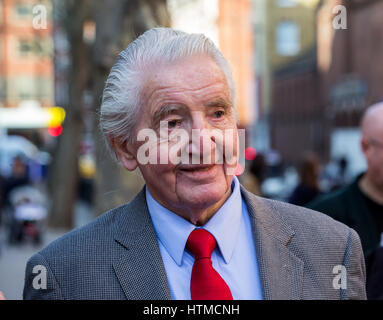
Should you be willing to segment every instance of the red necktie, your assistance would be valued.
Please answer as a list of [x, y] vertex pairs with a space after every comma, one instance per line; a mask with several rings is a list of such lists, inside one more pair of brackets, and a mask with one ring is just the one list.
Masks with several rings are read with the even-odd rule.
[[209, 232], [204, 229], [196, 229], [190, 233], [190, 234], [185, 247], [194, 255], [195, 259], [191, 276], [191, 296], [192, 300], [233, 300], [233, 299], [230, 289], [218, 272], [212, 267], [211, 255], [216, 245], [215, 239]]

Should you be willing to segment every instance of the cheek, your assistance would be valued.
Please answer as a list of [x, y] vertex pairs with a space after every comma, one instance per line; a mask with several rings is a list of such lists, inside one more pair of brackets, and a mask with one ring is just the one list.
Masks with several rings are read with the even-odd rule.
[[[147, 164], [148, 165], [144, 165], [140, 166], [140, 169], [145, 179], [146, 177], [150, 178], [153, 182], [163, 183], [160, 180], [167, 179], [172, 176], [174, 176], [173, 169], [174, 169], [172, 165], [166, 164], [155, 164], [151, 165]], [[158, 181], [153, 181], [153, 180], [157, 180]]]
[[368, 167], [369, 169], [372, 173], [374, 177], [375, 178], [380, 180], [383, 175], [383, 156], [381, 155], [378, 156], [378, 154], [370, 154], [368, 160]]
[[164, 170], [169, 171], [174, 169], [176, 165], [180, 163], [181, 159], [181, 150], [185, 151], [188, 139], [181, 140], [181, 141], [169, 139], [162, 139], [157, 146], [157, 163], [161, 164]]
[[367, 155], [369, 162], [376, 167], [380, 164], [382, 165], [383, 156], [383, 152], [374, 152], [374, 150], [371, 150]]
[[236, 128], [232, 128], [225, 131], [224, 148], [226, 157], [229, 156], [234, 157], [238, 157], [239, 149], [240, 151], [241, 139], [243, 138], [240, 134], [239, 136]]
[[174, 169], [167, 165], [156, 164], [158, 165], [148, 165], [140, 166], [140, 170], [142, 174], [146, 184], [150, 186], [159, 193], [164, 195], [175, 192], [176, 182], [176, 178], [173, 170]]
[[381, 173], [383, 174], [383, 151], [381, 151], [379, 155], [378, 157], [377, 155], [376, 162], [376, 166]]

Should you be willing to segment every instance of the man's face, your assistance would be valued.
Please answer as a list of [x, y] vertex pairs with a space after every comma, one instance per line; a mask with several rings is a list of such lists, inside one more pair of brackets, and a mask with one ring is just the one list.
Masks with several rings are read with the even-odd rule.
[[383, 190], [383, 128], [381, 129], [381, 135], [375, 138], [364, 138], [364, 145], [363, 150], [367, 161], [368, 167], [368, 172], [370, 179], [377, 188]]
[[[169, 65], [156, 66], [153, 70], [145, 73], [142, 91], [142, 113], [136, 132], [149, 127], [154, 130], [159, 138], [151, 148], [158, 148], [158, 164], [141, 164], [138, 158], [138, 164], [151, 194], [162, 204], [168, 208], [180, 212], [186, 212], [193, 209], [198, 210], [212, 206], [229, 194], [234, 172], [227, 170], [237, 166], [223, 157], [223, 163], [216, 164], [215, 150], [221, 150], [224, 155], [224, 150], [231, 148], [236, 159], [237, 153], [237, 132], [235, 116], [226, 79], [223, 73], [213, 59], [207, 56], [193, 56], [178, 61]], [[178, 150], [178, 154], [185, 149], [191, 163], [197, 160], [202, 165], [169, 162], [160, 164], [160, 154], [165, 152], [169, 161], [170, 155], [168, 150]], [[181, 140], [171, 138], [180, 130], [189, 133], [189, 138], [183, 143], [178, 144], [179, 148], [173, 148]], [[211, 133], [218, 132], [231, 134], [232, 139], [222, 139]], [[212, 160], [207, 164], [201, 157], [209, 152]], [[138, 142], [134, 147], [134, 152], [137, 160], [137, 151], [144, 142]], [[162, 124], [166, 124], [165, 130]]]

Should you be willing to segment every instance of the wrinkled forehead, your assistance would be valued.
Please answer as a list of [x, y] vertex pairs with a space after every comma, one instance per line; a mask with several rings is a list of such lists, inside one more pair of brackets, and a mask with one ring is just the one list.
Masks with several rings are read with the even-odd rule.
[[207, 103], [208, 99], [217, 99], [226, 100], [228, 104], [232, 104], [231, 101], [230, 92], [226, 78], [223, 72], [214, 60], [208, 56], [191, 56], [193, 57], [183, 58], [171, 63], [163, 63], [155, 66], [149, 67], [143, 72], [141, 96], [141, 101], [153, 111], [164, 103], [180, 102], [181, 100]]

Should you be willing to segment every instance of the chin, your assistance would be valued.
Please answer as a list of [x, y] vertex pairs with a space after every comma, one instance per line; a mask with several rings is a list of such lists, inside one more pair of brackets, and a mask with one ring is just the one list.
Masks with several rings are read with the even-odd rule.
[[183, 204], [187, 204], [190, 207], [201, 209], [209, 207], [220, 201], [225, 195], [227, 191], [227, 186], [221, 184], [218, 186], [202, 186], [194, 188], [184, 188], [183, 192], [179, 189], [180, 195], [180, 199], [182, 199]]

